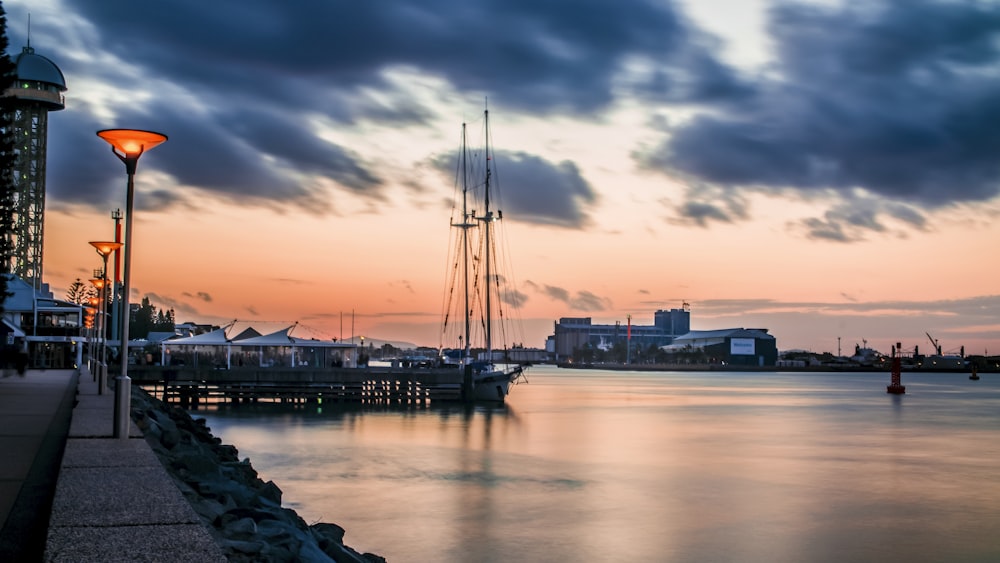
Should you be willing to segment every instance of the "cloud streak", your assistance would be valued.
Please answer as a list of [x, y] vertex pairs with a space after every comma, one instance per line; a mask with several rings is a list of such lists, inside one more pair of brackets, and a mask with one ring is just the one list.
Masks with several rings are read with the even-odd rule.
[[[642, 165], [730, 190], [745, 188], [775, 193], [823, 194], [831, 191], [848, 200], [858, 188], [873, 198], [893, 202], [864, 216], [839, 210], [802, 223], [810, 237], [841, 241], [858, 240], [863, 232], [881, 232], [886, 229], [879, 216], [888, 216], [918, 229], [925, 223], [920, 209], [932, 210], [956, 204], [986, 201], [1000, 195], [1000, 133], [992, 125], [1000, 115], [1000, 85], [994, 72], [1000, 49], [1000, 7], [992, 3], [962, 3], [933, 0], [885, 0], [877, 2], [831, 6], [782, 1], [771, 9], [768, 30], [775, 45], [775, 61], [756, 81], [740, 112], [703, 112], [669, 130], [662, 145], [641, 155]], [[688, 203], [678, 207], [678, 214], [702, 226], [708, 220], [729, 221], [732, 215], [689, 194]]]
[[[55, 12], [36, 14], [33, 43], [61, 67], [68, 80], [70, 103], [80, 88], [91, 92], [51, 124], [52, 195], [59, 204], [104, 206], [120, 189], [120, 170], [98, 155], [100, 148], [92, 132], [119, 122], [167, 132], [173, 142], [143, 160], [143, 167], [162, 171], [177, 180], [182, 193], [161, 194], [158, 205], [189, 205], [198, 200], [185, 190], [238, 204], [329, 213], [329, 186], [366, 199], [383, 200], [387, 183], [379, 163], [319, 134], [316, 123], [352, 127], [367, 123], [403, 128], [425, 126], [436, 112], [416, 99], [390, 75], [404, 71], [438, 79], [457, 93], [496, 97], [515, 112], [542, 117], [553, 113], [591, 115], [610, 107], [623, 87], [634, 96], [677, 103], [740, 98], [748, 93], [734, 72], [712, 56], [713, 42], [671, 3], [574, 1], [466, 3], [459, 0], [387, 1], [380, 4], [254, 0], [241, 4], [236, 18], [232, 6], [183, 0], [136, 11], [123, 0], [94, 3], [53, 2]], [[516, 196], [511, 203], [528, 221], [573, 228], [587, 224], [586, 209], [597, 198], [572, 161], [550, 163], [535, 154], [511, 153], [509, 172], [512, 186], [544, 187], [546, 196], [533, 207]], [[27, 7], [17, 2], [7, 7], [10, 21], [25, 21]], [[13, 45], [24, 44], [18, 29], [9, 29]]]

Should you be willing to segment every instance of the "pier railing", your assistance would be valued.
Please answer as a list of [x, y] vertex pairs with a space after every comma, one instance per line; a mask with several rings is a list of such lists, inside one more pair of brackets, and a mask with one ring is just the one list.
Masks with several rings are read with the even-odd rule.
[[197, 404], [203, 402], [267, 402], [298, 403], [303, 402], [336, 403], [421, 404], [440, 401], [460, 401], [462, 397], [462, 374], [456, 369], [438, 369], [434, 368], [411, 370], [387, 367], [353, 368], [250, 368], [214, 369], [165, 366], [131, 366], [128, 371], [132, 382], [165, 401], [186, 404]]

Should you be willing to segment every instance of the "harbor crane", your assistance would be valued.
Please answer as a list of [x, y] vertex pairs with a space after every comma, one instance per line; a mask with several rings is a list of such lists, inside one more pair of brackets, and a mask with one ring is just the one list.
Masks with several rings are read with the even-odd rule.
[[938, 356], [942, 354], [940, 345], [939, 345], [937, 340], [936, 340], [927, 332], [925, 332], [925, 333], [932, 343], [933, 347], [933, 348]]

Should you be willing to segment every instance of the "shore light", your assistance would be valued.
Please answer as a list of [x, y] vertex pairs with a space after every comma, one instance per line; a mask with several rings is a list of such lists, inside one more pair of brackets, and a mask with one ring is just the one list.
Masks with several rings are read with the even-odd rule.
[[153, 148], [167, 140], [167, 135], [151, 131], [131, 129], [108, 129], [97, 131], [97, 135], [111, 145], [113, 154], [125, 164], [127, 176], [126, 216], [123, 261], [123, 283], [121, 307], [121, 351], [120, 355], [121, 369], [120, 374], [116, 379], [114, 409], [114, 418], [113, 437], [124, 439], [129, 438], [131, 381], [128, 375], [129, 303], [133, 220], [134, 176], [138, 160], [144, 152]]
[[106, 319], [108, 286], [107, 267], [110, 254], [121, 248], [124, 244], [113, 241], [90, 241], [89, 244], [93, 246], [102, 259], [103, 265], [99, 282], [94, 284], [100, 291], [99, 299], [100, 307], [100, 316], [96, 324], [99, 328], [100, 344], [100, 362], [97, 369], [98, 393], [101, 395], [105, 394], [107, 385], [107, 343], [106, 339], [107, 327]]
[[95, 351], [98, 347], [98, 339], [100, 332], [100, 319], [99, 314], [100, 310], [100, 291], [104, 281], [98, 276], [102, 276], [101, 272], [94, 270], [95, 278], [88, 279], [98, 292], [98, 297], [89, 299], [94, 309], [93, 330], [93, 341], [90, 350], [90, 360], [88, 364], [91, 368], [94, 382], [98, 381], [99, 371], [98, 364], [99, 360]]

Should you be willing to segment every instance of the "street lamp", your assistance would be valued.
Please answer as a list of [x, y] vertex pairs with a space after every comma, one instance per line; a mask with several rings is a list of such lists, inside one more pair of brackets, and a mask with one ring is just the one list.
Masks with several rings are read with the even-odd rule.
[[89, 341], [89, 353], [90, 359], [89, 364], [93, 370], [94, 379], [96, 382], [96, 360], [94, 350], [96, 347], [96, 339], [97, 335], [96, 330], [96, 320], [98, 300], [96, 297], [91, 297], [87, 299], [89, 323], [88, 327], [90, 336]]
[[99, 283], [94, 283], [100, 291], [100, 317], [97, 322], [100, 338], [100, 363], [97, 368], [98, 374], [98, 394], [104, 395], [107, 384], [107, 374], [106, 343], [107, 323], [105, 318], [107, 307], [108, 281], [107, 270], [109, 255], [122, 247], [122, 243], [113, 241], [89, 241], [103, 260], [103, 266]]
[[99, 354], [97, 351], [99, 346], [101, 303], [101, 296], [100, 292], [104, 281], [99, 276], [104, 275], [100, 272], [96, 270], [94, 272], [95, 278], [88, 279], [97, 291], [97, 298], [90, 298], [95, 312], [93, 326], [93, 344], [91, 348], [90, 359], [90, 363], [94, 382], [98, 381], [100, 372], [99, 363]]
[[150, 131], [127, 129], [109, 129], [100, 131], [96, 134], [111, 145], [113, 154], [125, 164], [127, 175], [126, 217], [123, 264], [123, 294], [121, 300], [121, 368], [120, 375], [116, 378], [113, 437], [124, 439], [129, 438], [131, 380], [128, 376], [129, 304], [130, 281], [134, 190], [134, 176], [138, 160], [143, 153], [167, 140], [167, 135]]

